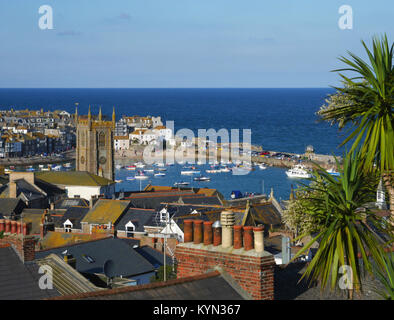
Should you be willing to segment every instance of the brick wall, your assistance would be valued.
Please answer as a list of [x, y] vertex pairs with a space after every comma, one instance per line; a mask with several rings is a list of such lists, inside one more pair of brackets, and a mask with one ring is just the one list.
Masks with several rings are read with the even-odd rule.
[[177, 278], [181, 278], [203, 274], [210, 271], [216, 267], [220, 267], [224, 270], [246, 291], [256, 300], [272, 300], [274, 297], [274, 268], [275, 262], [273, 256], [266, 252], [258, 253], [253, 250], [245, 251], [244, 248], [238, 249], [229, 248], [225, 249], [220, 246], [186, 243], [176, 246], [176, 257], [178, 262], [177, 271]]
[[0, 239], [0, 247], [4, 247], [9, 245], [13, 247], [23, 262], [32, 261], [35, 259], [35, 238], [30, 236], [14, 235], [4, 235], [4, 237]]

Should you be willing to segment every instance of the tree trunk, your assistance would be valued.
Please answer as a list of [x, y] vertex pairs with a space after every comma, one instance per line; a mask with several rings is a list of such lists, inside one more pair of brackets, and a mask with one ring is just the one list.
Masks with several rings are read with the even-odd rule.
[[393, 172], [391, 172], [387, 174], [383, 174], [383, 181], [386, 189], [389, 196], [390, 216], [390, 220], [393, 225], [394, 223], [394, 184], [393, 179], [394, 181], [394, 176]]

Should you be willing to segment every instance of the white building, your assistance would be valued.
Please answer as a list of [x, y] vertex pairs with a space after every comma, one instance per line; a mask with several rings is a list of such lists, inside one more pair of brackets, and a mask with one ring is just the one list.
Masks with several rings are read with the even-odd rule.
[[101, 195], [110, 199], [115, 192], [115, 182], [99, 176], [90, 173], [85, 171], [71, 171], [67, 172], [57, 171], [50, 171], [46, 172], [39, 172], [35, 173], [35, 178], [56, 186], [66, 191], [68, 197], [71, 198], [78, 197], [89, 200], [93, 197], [97, 197]]
[[115, 151], [122, 150], [128, 150], [130, 146], [130, 141], [129, 136], [115, 136], [114, 139], [114, 147]]

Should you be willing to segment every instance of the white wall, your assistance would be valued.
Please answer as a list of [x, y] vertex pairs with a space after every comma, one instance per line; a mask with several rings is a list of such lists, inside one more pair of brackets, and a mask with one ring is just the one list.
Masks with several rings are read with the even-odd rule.
[[90, 200], [92, 196], [97, 196], [101, 194], [103, 194], [107, 197], [111, 197], [112, 195], [115, 191], [115, 185], [113, 184], [114, 185], [99, 187], [101, 186], [66, 186], [65, 188], [67, 192], [68, 197], [72, 198], [76, 195], [78, 195], [82, 198], [88, 200]]

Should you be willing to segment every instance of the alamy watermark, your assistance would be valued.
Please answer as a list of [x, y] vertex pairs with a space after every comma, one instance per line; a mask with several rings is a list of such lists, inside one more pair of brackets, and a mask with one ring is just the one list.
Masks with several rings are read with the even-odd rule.
[[341, 30], [352, 29], [353, 29], [353, 10], [351, 6], [349, 5], [341, 5], [343, 6], [339, 7], [338, 13], [343, 15], [339, 18], [338, 22], [338, 25]]
[[238, 165], [235, 169], [233, 168], [232, 173], [236, 175], [245, 175], [249, 173], [251, 167], [252, 155], [251, 129], [242, 129], [242, 141], [240, 138], [240, 129], [227, 129], [223, 128], [219, 130], [212, 129], [198, 129], [197, 138], [193, 130], [186, 128], [179, 129], [174, 135], [174, 121], [166, 121], [166, 127], [171, 133], [171, 138], [166, 140], [164, 148], [164, 143], [157, 144], [149, 144], [144, 148], [143, 155], [143, 159], [146, 164], [164, 163], [169, 164], [177, 163], [182, 164], [186, 163], [191, 164], [210, 164], [214, 165], [220, 163], [223, 165], [234, 163]]
[[38, 21], [38, 25], [41, 30], [48, 30], [46, 29], [52, 30], [53, 28], [53, 10], [51, 6], [49, 5], [43, 5], [39, 7], [38, 12], [41, 15]]
[[342, 265], [339, 269], [339, 273], [343, 275], [339, 278], [339, 280], [338, 284], [340, 289], [345, 290], [352, 290], [353, 288], [353, 272], [351, 266], [347, 265]]
[[41, 265], [38, 271], [39, 274], [44, 274], [39, 278], [39, 282], [38, 284], [40, 289], [43, 290], [52, 290], [53, 288], [53, 271], [51, 267], [47, 265]]

